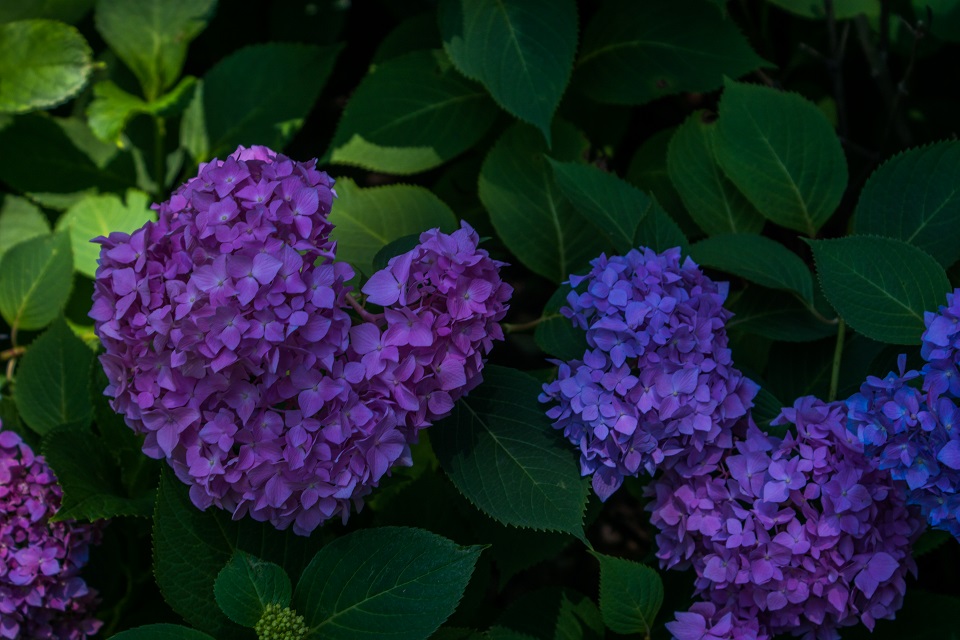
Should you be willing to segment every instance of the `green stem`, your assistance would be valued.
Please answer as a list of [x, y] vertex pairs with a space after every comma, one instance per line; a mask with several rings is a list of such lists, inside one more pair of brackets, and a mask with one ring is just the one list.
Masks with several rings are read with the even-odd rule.
[[156, 184], [156, 199], [159, 203], [163, 198], [165, 187], [165, 180], [166, 166], [164, 153], [166, 137], [165, 119], [158, 116], [155, 120], [154, 164], [154, 169]]
[[513, 333], [525, 331], [536, 328], [540, 324], [545, 321], [556, 317], [560, 317], [559, 314], [554, 314], [549, 316], [543, 316], [534, 320], [523, 323], [502, 323], [502, 327], [505, 333]]
[[839, 378], [845, 334], [845, 323], [842, 318], [839, 320], [837, 337], [832, 367], [828, 401], [832, 402], [836, 399], [839, 385]]

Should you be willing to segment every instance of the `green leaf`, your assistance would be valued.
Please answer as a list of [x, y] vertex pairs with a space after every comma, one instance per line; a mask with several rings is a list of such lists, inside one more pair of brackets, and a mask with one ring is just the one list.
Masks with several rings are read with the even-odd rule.
[[634, 239], [638, 225], [653, 205], [652, 199], [623, 180], [594, 166], [573, 162], [558, 162], [547, 157], [557, 183], [574, 208], [586, 221], [591, 222], [604, 233], [618, 252], [625, 253], [634, 247]]
[[470, 78], [480, 81], [503, 108], [520, 119], [537, 127], [550, 146], [552, 118], [569, 81], [577, 45], [577, 10], [573, 0], [441, 0], [438, 10], [440, 29], [445, 48], [457, 69]]
[[878, 235], [902, 240], [927, 252], [943, 266], [948, 267], [960, 257], [960, 142], [946, 141], [924, 147], [909, 150], [888, 160], [872, 174], [862, 190], [855, 214], [855, 233], [867, 235]]
[[698, 264], [727, 272], [766, 287], [794, 292], [807, 302], [813, 305], [813, 280], [809, 269], [800, 257], [775, 241], [763, 236], [748, 234], [725, 234], [703, 240], [690, 247], [690, 255]]
[[310, 629], [308, 638], [338, 639], [389, 638], [399, 640], [429, 637], [454, 611], [466, 587], [482, 549], [478, 546], [462, 547], [447, 539], [424, 530], [398, 527], [384, 527], [357, 531], [337, 539], [320, 550], [305, 570], [294, 594], [294, 609], [304, 617]]
[[[760, 429], [768, 433], [776, 433], [782, 427], [771, 427], [769, 423], [781, 413], [784, 404], [768, 389], [761, 387], [754, 399], [754, 406], [751, 411], [752, 416]], [[784, 433], [777, 433], [782, 437]]]
[[951, 287], [943, 268], [927, 253], [900, 240], [870, 236], [850, 236], [832, 240], [811, 241], [820, 282], [827, 299], [853, 329], [872, 339], [893, 344], [918, 345], [925, 327], [923, 311], [934, 311], [942, 304]]
[[371, 64], [377, 65], [392, 59], [417, 51], [425, 51], [442, 48], [442, 42], [440, 36], [435, 12], [429, 10], [404, 20], [382, 39], [373, 55]]
[[[128, 170], [129, 154], [117, 154], [116, 148], [106, 148], [110, 155], [94, 158], [89, 155], [86, 143], [92, 141], [96, 145], [105, 146], [89, 132], [84, 123], [72, 119], [58, 120], [39, 114], [16, 117], [12, 125], [0, 130], [0, 179], [17, 191], [34, 194], [69, 194], [96, 189], [121, 192], [132, 185], [135, 178], [130, 165]], [[84, 133], [91, 140], [83, 140]]]
[[50, 225], [46, 217], [39, 208], [26, 199], [9, 194], [4, 196], [0, 210], [0, 262], [7, 250], [20, 243], [39, 236], [46, 236], [51, 232]]
[[728, 177], [763, 216], [777, 224], [812, 236], [831, 216], [839, 204], [847, 184], [847, 168], [843, 150], [828, 120], [815, 105], [796, 94], [780, 92], [770, 88], [728, 81], [719, 106], [719, 127], [714, 149], [719, 163]]
[[138, 78], [148, 101], [156, 99], [180, 77], [189, 43], [204, 29], [216, 6], [216, 0], [98, 0], [95, 15], [96, 28], [110, 48]]
[[120, 471], [101, 440], [85, 429], [79, 429], [73, 426], [57, 427], [45, 434], [43, 442], [43, 454], [54, 472], [63, 491], [62, 505], [56, 516], [56, 520], [72, 519], [90, 521], [114, 518], [120, 516], [138, 516], [148, 518], [152, 516], [155, 495], [149, 492], [133, 498], [127, 497], [121, 481]]
[[342, 179], [337, 182], [338, 199], [328, 219], [335, 227], [330, 237], [338, 243], [337, 257], [367, 275], [372, 274], [374, 258], [380, 250], [394, 240], [436, 228], [448, 233], [457, 228], [456, 217], [446, 204], [425, 188], [418, 186], [401, 184], [361, 189], [350, 179]]
[[949, 532], [937, 529], [927, 529], [914, 544], [912, 553], [913, 557], [918, 558], [934, 551], [953, 538]]
[[88, 379], [94, 355], [73, 333], [63, 320], [59, 319], [45, 332], [30, 344], [18, 368], [15, 389], [15, 397], [21, 417], [33, 430], [42, 435], [59, 426], [85, 427], [91, 422], [92, 408], [90, 398], [84, 385], [78, 385], [76, 381]]
[[[852, 18], [860, 14], [865, 14], [872, 17], [879, 14], [881, 0], [833, 0], [835, 19], [843, 19]], [[826, 17], [823, 0], [766, 0], [769, 2], [790, 12], [803, 17], [821, 19]]]
[[57, 230], [69, 232], [76, 271], [91, 278], [95, 277], [101, 246], [92, 242], [94, 238], [101, 236], [107, 237], [111, 232], [132, 233], [149, 220], [156, 221], [156, 214], [148, 207], [149, 197], [145, 193], [134, 190], [128, 190], [125, 204], [114, 194], [89, 196], [81, 200], [70, 208], [57, 222]]
[[[523, 264], [535, 272], [557, 283], [566, 280], [570, 273], [587, 265], [588, 261], [609, 247], [599, 233], [583, 220], [563, 194], [544, 155], [547, 150], [544, 141], [534, 129], [518, 123], [507, 130], [487, 155], [480, 172], [478, 189], [480, 199], [487, 210], [499, 237]], [[577, 130], [567, 123], [559, 121], [554, 125], [552, 158], [563, 161], [581, 160], [586, 142]]]
[[280, 565], [294, 578], [299, 575], [320, 543], [315, 535], [313, 539], [283, 534], [267, 523], [258, 523], [246, 518], [239, 522], [231, 520], [230, 514], [211, 506], [203, 513], [191, 503], [187, 490], [165, 465], [161, 479], [153, 525], [154, 572], [157, 584], [170, 607], [190, 624], [219, 638], [253, 638], [252, 633], [229, 620], [220, 610], [215, 600], [214, 591], [215, 579], [237, 549]]
[[634, 240], [634, 245], [638, 247], [647, 247], [659, 252], [675, 247], [680, 247], [682, 252], [686, 255], [688, 248], [688, 241], [678, 225], [662, 208], [654, 198], [653, 206], [638, 226]]
[[111, 636], [111, 640], [215, 640], [212, 636], [194, 629], [180, 625], [162, 623], [142, 626], [127, 630]]
[[625, 178], [633, 184], [656, 199], [673, 220], [675, 220], [686, 237], [695, 238], [702, 235], [702, 231], [691, 217], [668, 175], [666, 161], [669, 143], [676, 128], [668, 128], [657, 132], [640, 145], [633, 157], [627, 170]]
[[111, 81], [105, 81], [95, 84], [93, 90], [94, 98], [87, 108], [88, 123], [94, 134], [101, 140], [121, 145], [120, 137], [128, 121], [137, 114], [166, 115], [175, 115], [189, 104], [197, 85], [197, 79], [191, 76], [186, 76], [171, 91], [153, 102], [148, 102], [123, 90]]
[[816, 318], [802, 302], [792, 295], [764, 288], [751, 287], [725, 305], [735, 314], [733, 318], [726, 323], [727, 330], [747, 332], [776, 340], [795, 342], [808, 342], [836, 334], [836, 325]]
[[301, 127], [331, 72], [342, 45], [326, 47], [288, 43], [269, 43], [250, 46], [236, 51], [219, 62], [204, 76], [202, 90], [197, 90], [184, 118], [191, 121], [183, 135], [189, 139], [189, 149], [197, 162], [230, 154], [239, 145], [250, 146], [259, 143], [279, 152]]
[[600, 640], [605, 637], [602, 615], [597, 606], [592, 600], [582, 594], [570, 591], [563, 591], [561, 603], [553, 636], [553, 640]]
[[604, 623], [611, 630], [620, 634], [640, 634], [644, 637], [649, 637], [652, 629], [654, 620], [662, 604], [664, 595], [663, 585], [657, 572], [645, 565], [628, 560], [591, 552], [600, 562], [600, 608]]
[[73, 260], [68, 233], [61, 232], [51, 235], [36, 237], [16, 245], [5, 253], [0, 264], [0, 273], [4, 274], [0, 281], [0, 314], [13, 329], [32, 330], [41, 329], [51, 322], [61, 311], [69, 298], [72, 282]]
[[261, 617], [267, 604], [276, 604], [283, 608], [289, 607], [293, 590], [290, 580], [283, 568], [276, 564], [263, 561], [256, 557], [241, 551], [236, 551], [216, 579], [214, 590], [216, 600], [221, 610], [233, 621], [245, 627], [254, 627]]
[[391, 259], [414, 249], [419, 243], [420, 233], [414, 233], [397, 239], [388, 243], [378, 251], [373, 260], [372, 267], [374, 271], [378, 271], [387, 267]]
[[355, 90], [344, 112], [328, 152], [331, 162], [362, 167], [370, 170], [403, 175], [420, 172], [440, 165], [473, 146], [490, 128], [499, 112], [482, 87], [464, 78], [454, 70], [443, 52], [418, 51], [378, 64]]
[[[930, 31], [938, 38], [951, 42], [960, 42], [960, 0], [911, 0], [917, 18], [929, 24]], [[882, 0], [873, 0], [874, 3], [878, 3]], [[931, 16], [928, 21], [928, 8]], [[858, 0], [863, 3], [869, 0]], [[875, 10], [874, 15], [879, 11]]]
[[93, 7], [94, 0], [32, 0], [28, 2], [6, 2], [0, 3], [0, 23], [6, 23], [21, 20], [40, 18], [50, 19], [72, 24], [78, 21]]
[[572, 321], [559, 313], [560, 308], [567, 305], [567, 297], [571, 290], [569, 285], [563, 284], [549, 299], [543, 311], [543, 320], [537, 325], [534, 336], [537, 344], [545, 353], [565, 361], [582, 358], [588, 347], [583, 330], [575, 326]]
[[92, 52], [86, 41], [76, 28], [57, 21], [37, 19], [20, 21], [0, 25], [0, 90], [0, 112], [23, 113], [37, 109], [53, 107], [76, 95], [86, 84], [92, 68]]
[[717, 163], [714, 150], [716, 135], [716, 123], [712, 115], [705, 111], [698, 111], [691, 115], [675, 132], [668, 147], [667, 168], [671, 180], [690, 215], [701, 229], [709, 235], [724, 233], [756, 233], [763, 229], [765, 220], [727, 178]]
[[481, 510], [498, 521], [508, 525], [565, 532], [583, 539], [583, 517], [587, 494], [586, 484], [580, 477], [573, 453], [558, 432], [554, 431], [542, 407], [535, 401], [541, 390], [541, 384], [530, 376], [517, 370], [489, 365], [483, 371], [483, 384], [457, 403], [451, 416], [439, 422], [431, 431], [431, 442], [444, 470], [461, 493]]
[[598, 101], [619, 104], [643, 104], [663, 96], [689, 91], [709, 91], [722, 86], [723, 76], [738, 77], [767, 64], [752, 50], [734, 22], [725, 18], [716, 4], [703, 0], [676, 0], [669, 2], [634, 2], [630, 0], [607, 0], [593, 17], [585, 31], [574, 78], [576, 88]]

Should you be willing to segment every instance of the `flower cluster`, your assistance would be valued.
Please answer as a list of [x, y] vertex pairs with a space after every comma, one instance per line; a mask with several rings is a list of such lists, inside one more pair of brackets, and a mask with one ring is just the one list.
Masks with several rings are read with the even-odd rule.
[[[960, 396], [960, 372], [957, 367], [960, 357], [960, 289], [948, 295], [948, 305], [936, 313], [925, 313], [926, 330], [922, 338], [921, 356], [927, 361], [921, 372], [905, 370], [906, 356], [901, 354], [898, 362], [899, 373], [891, 372], [883, 379], [871, 376], [847, 402], [850, 408], [850, 428], [856, 431], [868, 454], [874, 457], [881, 469], [888, 469], [893, 478], [905, 484], [909, 503], [918, 505], [929, 523], [960, 539], [960, 432], [960, 409], [955, 402]], [[910, 385], [912, 381], [921, 382], [922, 390]]]
[[674, 469], [682, 476], [702, 475], [715, 469], [723, 450], [731, 446], [731, 428], [750, 408], [758, 387], [733, 367], [724, 326], [731, 313], [723, 308], [727, 287], [709, 280], [689, 257], [681, 264], [679, 248], [658, 254], [648, 248], [609, 258], [603, 255], [592, 261], [590, 274], [569, 278], [574, 289], [561, 312], [586, 332], [588, 347], [582, 359], [559, 363], [559, 378], [545, 386], [540, 401], [557, 403], [547, 412], [554, 424], [580, 450], [582, 474], [592, 474], [593, 489], [604, 500], [620, 486], [625, 476], [637, 476], [641, 469], [652, 475], [657, 468]]
[[62, 492], [49, 468], [15, 432], [0, 430], [0, 638], [64, 639], [79, 640], [97, 632], [102, 623], [92, 617], [90, 611], [97, 601], [96, 592], [90, 589], [78, 573], [87, 562], [89, 545], [99, 543], [100, 531], [97, 525], [49, 521], [59, 508]]
[[[330, 517], [347, 515], [395, 464], [409, 464], [409, 448], [418, 430], [449, 411], [456, 396], [477, 381], [483, 355], [501, 334], [499, 328], [511, 290], [499, 280], [499, 264], [477, 247], [478, 236], [467, 226], [451, 235], [428, 231], [416, 249], [393, 260], [387, 274], [375, 274], [368, 285], [372, 301], [386, 306], [382, 315], [359, 309], [366, 322], [352, 326], [348, 281], [355, 275], [349, 265], [336, 262], [328, 215], [335, 195], [332, 178], [315, 168], [315, 161], [300, 163], [262, 147], [240, 148], [224, 161], [212, 160], [158, 208], [160, 218], [130, 235], [119, 233], [98, 239], [102, 246], [91, 316], [107, 352], [101, 357], [113, 406], [136, 431], [145, 434], [144, 453], [167, 459], [198, 507], [220, 506], [239, 518], [246, 515], [306, 535]], [[386, 284], [394, 286], [396, 297], [387, 302]]]
[[[862, 622], [871, 630], [878, 619], [892, 618], [903, 602], [906, 573], [916, 571], [909, 550], [922, 529], [922, 521], [911, 512], [888, 474], [874, 467], [856, 436], [846, 429], [847, 411], [844, 402], [827, 403], [806, 396], [782, 412], [773, 425], [794, 424], [797, 432], [781, 438], [765, 435], [748, 419], [747, 435], [721, 460], [718, 474], [684, 479], [671, 470], [652, 485], [651, 522], [658, 527], [659, 558], [665, 567], [694, 567], [696, 593], [716, 609], [709, 616], [698, 610], [678, 615], [674, 634], [682, 640], [707, 637], [754, 638], [788, 632], [809, 638], [838, 639], [837, 628]], [[707, 625], [724, 623], [726, 613], [734, 620], [759, 620], [759, 633], [736, 634], [727, 626], [715, 632]], [[702, 618], [705, 632], [697, 636]]]

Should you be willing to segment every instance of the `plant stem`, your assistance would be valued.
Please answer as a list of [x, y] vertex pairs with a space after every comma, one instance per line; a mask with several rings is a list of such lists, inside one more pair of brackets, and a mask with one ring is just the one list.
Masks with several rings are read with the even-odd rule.
[[154, 161], [154, 169], [156, 184], [156, 190], [155, 197], [157, 202], [162, 201], [165, 189], [166, 167], [164, 150], [165, 148], [166, 134], [165, 119], [159, 116], [154, 118], [155, 124]]
[[830, 384], [828, 399], [829, 402], [833, 402], [836, 398], [838, 391], [840, 370], [845, 334], [845, 323], [841, 317], [838, 326], [838, 330], [836, 344], [834, 353]]
[[11, 343], [11, 350], [3, 352], [12, 354], [7, 364], [6, 373], [7, 383], [12, 382], [17, 355], [22, 352], [18, 349], [17, 340], [17, 332], [18, 328], [15, 322], [11, 328], [11, 333], [10, 337]]
[[502, 327], [505, 333], [513, 333], [525, 331], [536, 328], [538, 325], [547, 320], [555, 317], [559, 317], [559, 314], [554, 314], [549, 316], [543, 316], [534, 320], [522, 323], [502, 323]]
[[379, 314], [372, 314], [363, 307], [359, 303], [353, 296], [349, 294], [345, 296], [348, 302], [358, 314], [363, 319], [368, 322], [377, 323], [383, 316]]

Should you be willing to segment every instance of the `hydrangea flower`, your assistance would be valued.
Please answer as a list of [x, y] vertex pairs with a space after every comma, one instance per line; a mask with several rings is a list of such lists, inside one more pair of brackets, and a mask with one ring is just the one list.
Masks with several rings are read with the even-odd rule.
[[21, 638], [63, 640], [80, 640], [96, 633], [103, 623], [92, 617], [91, 610], [97, 602], [97, 595], [80, 576], [80, 571], [87, 561], [89, 546], [100, 542], [100, 527], [93, 524], [79, 524], [72, 521], [53, 522], [49, 519], [59, 510], [62, 492], [54, 476], [42, 457], [36, 455], [15, 432], [0, 430], [0, 638]]
[[[823, 640], [839, 638], [838, 628], [862, 622], [871, 630], [878, 619], [892, 618], [902, 604], [906, 574], [917, 571], [909, 551], [922, 530], [922, 522], [908, 506], [888, 474], [872, 465], [856, 435], [846, 429], [847, 409], [843, 402], [826, 403], [806, 396], [782, 412], [772, 425], [794, 424], [797, 432], [781, 438], [765, 435], [746, 417], [746, 436], [724, 455], [715, 474], [686, 478], [673, 469], [649, 485], [651, 521], [657, 528], [658, 556], [663, 567], [694, 568], [696, 594], [733, 620], [758, 620], [760, 638], [785, 633]], [[724, 622], [725, 617], [693, 611], [678, 616], [673, 628], [676, 638], [742, 637], [709, 630]]]
[[[349, 265], [336, 261], [328, 216], [334, 196], [333, 180], [311, 162], [300, 163], [262, 147], [240, 148], [231, 156], [202, 165], [198, 173], [158, 207], [159, 218], [130, 235], [117, 233], [97, 240], [102, 244], [91, 317], [107, 352], [100, 358], [110, 383], [105, 392], [132, 428], [145, 435], [144, 452], [154, 458], [166, 458], [198, 507], [215, 506], [306, 535], [332, 516], [346, 518], [394, 464], [410, 464], [409, 448], [418, 430], [449, 411], [456, 396], [474, 383], [493, 339], [503, 337], [496, 322], [504, 316], [511, 289], [499, 280], [499, 264], [477, 247], [477, 235], [467, 226], [451, 235], [429, 231], [415, 250], [392, 260], [389, 270], [398, 296], [387, 303], [377, 285], [387, 276], [376, 274], [371, 278], [371, 300], [387, 306], [381, 315], [361, 311], [368, 321], [354, 326], [345, 307], [354, 303], [345, 284], [355, 274]], [[455, 301], [440, 309], [442, 296]]]
[[715, 470], [723, 450], [731, 446], [731, 427], [747, 413], [758, 388], [733, 367], [724, 326], [731, 313], [722, 307], [727, 294], [727, 283], [713, 283], [689, 257], [681, 263], [679, 247], [659, 254], [650, 249], [632, 250], [624, 256], [598, 257], [587, 275], [570, 277], [569, 284], [583, 292], [572, 291], [560, 312], [585, 331], [588, 347], [582, 359], [559, 363], [558, 379], [544, 386], [540, 401], [556, 403], [546, 413], [580, 451], [581, 473], [592, 476], [593, 489], [603, 501], [620, 487], [625, 476], [637, 476], [642, 470], [652, 475], [657, 468], [674, 469], [682, 476], [698, 476]]
[[[922, 337], [921, 355], [927, 362], [921, 372], [905, 370], [907, 356], [901, 355], [898, 361], [899, 373], [891, 372], [883, 379], [871, 376], [847, 402], [850, 408], [850, 428], [856, 431], [868, 454], [875, 458], [880, 468], [885, 469], [906, 488], [909, 503], [919, 505], [928, 523], [960, 539], [960, 431], [960, 409], [955, 402], [960, 396], [960, 372], [957, 367], [960, 357], [960, 295], [958, 290], [947, 296], [948, 304], [937, 313], [925, 312], [926, 329]], [[911, 385], [920, 382], [921, 388]]]
[[716, 606], [709, 602], [698, 602], [693, 604], [688, 612], [676, 612], [676, 620], [664, 625], [676, 640], [768, 640], [769, 636], [760, 630], [760, 625], [756, 618], [736, 618], [731, 610], [717, 610]]

